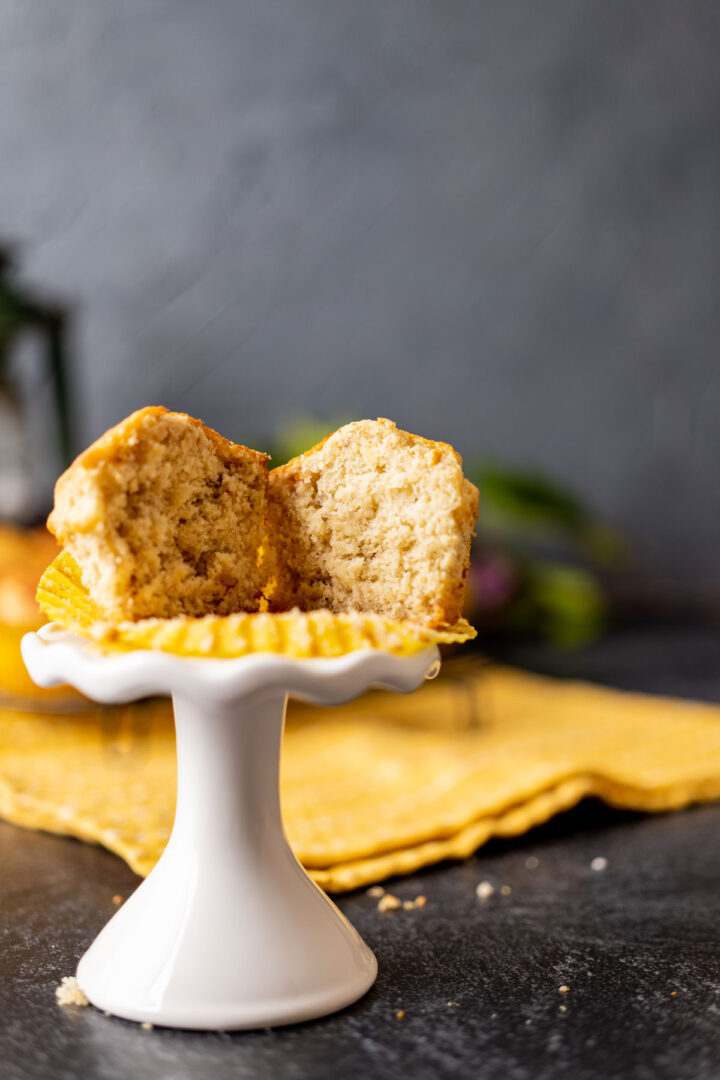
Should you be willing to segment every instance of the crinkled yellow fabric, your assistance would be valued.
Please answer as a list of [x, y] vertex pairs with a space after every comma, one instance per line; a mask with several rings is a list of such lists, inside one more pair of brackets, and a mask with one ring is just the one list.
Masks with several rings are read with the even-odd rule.
[[[291, 704], [283, 751], [282, 794], [287, 831], [295, 852], [322, 886], [337, 893], [449, 858], [465, 857], [492, 836], [515, 836], [593, 794], [616, 806], [657, 812], [720, 796], [720, 707], [609, 690], [586, 684], [557, 681], [474, 661], [451, 661], [439, 680], [406, 697], [378, 692], [347, 706], [329, 710]], [[159, 857], [172, 825], [175, 789], [174, 737], [169, 703], [158, 701], [82, 714], [45, 716], [3, 710], [0, 725], [0, 813], [12, 822], [99, 842], [119, 854], [140, 874], [147, 874]]]

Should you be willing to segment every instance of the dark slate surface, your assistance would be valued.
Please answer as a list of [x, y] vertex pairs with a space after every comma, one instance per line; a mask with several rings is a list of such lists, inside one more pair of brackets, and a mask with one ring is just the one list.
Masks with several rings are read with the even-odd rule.
[[[512, 843], [492, 844], [464, 864], [439, 867], [394, 884], [400, 897], [428, 896], [425, 909], [381, 914], [365, 892], [343, 897], [339, 903], [378, 955], [381, 973], [374, 989], [358, 1004], [332, 1017], [294, 1028], [232, 1035], [146, 1030], [88, 1009], [59, 1009], [53, 990], [113, 911], [113, 894], [127, 896], [137, 880], [115, 856], [76, 842], [0, 826], [0, 1074], [4, 1080], [139, 1080], [265, 1077], [292, 1080], [321, 1077], [374, 1078], [476, 1077], [491, 1080], [621, 1077], [628, 1080], [709, 1080], [720, 1075], [720, 805], [654, 817], [612, 812], [593, 802]], [[696, 697], [720, 699], [714, 660], [720, 648], [720, 632], [630, 634], [564, 659], [534, 650], [523, 655], [532, 666], [613, 681], [659, 691], [681, 690]], [[474, 889], [480, 880], [511, 886], [511, 894], [479, 902]], [[589, 863], [598, 855], [609, 860], [605, 871], [593, 871]]]

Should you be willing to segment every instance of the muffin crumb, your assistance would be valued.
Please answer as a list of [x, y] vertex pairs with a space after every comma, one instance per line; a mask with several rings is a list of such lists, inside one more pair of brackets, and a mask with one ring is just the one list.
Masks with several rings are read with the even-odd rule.
[[378, 911], [382, 912], [394, 910], [402, 907], [402, 903], [399, 898], [391, 894], [384, 894], [377, 904]]
[[476, 887], [476, 895], [481, 900], [485, 900], [494, 894], [495, 890], [494, 886], [489, 881], [481, 881]]
[[56, 989], [55, 993], [58, 1004], [62, 1006], [89, 1006], [89, 1000], [78, 984], [76, 977], [72, 976], [66, 976], [61, 979], [61, 983]]

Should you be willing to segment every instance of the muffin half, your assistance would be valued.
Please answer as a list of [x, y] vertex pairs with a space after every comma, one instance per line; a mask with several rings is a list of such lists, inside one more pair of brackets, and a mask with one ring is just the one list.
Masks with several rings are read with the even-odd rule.
[[196, 419], [155, 406], [133, 413], [88, 448], [57, 481], [54, 506], [47, 525], [81, 568], [83, 579], [102, 615], [109, 619], [167, 618], [182, 614], [195, 616], [257, 610], [264, 580], [259, 566], [267, 485], [267, 455], [230, 443]]
[[344, 426], [315, 447], [269, 474], [268, 505], [269, 536], [275, 583], [269, 602], [272, 610], [327, 608], [335, 612], [366, 611], [431, 627], [451, 626], [460, 619], [471, 538], [478, 509], [478, 491], [462, 474], [462, 460], [452, 447], [401, 431], [388, 419], [358, 421]]

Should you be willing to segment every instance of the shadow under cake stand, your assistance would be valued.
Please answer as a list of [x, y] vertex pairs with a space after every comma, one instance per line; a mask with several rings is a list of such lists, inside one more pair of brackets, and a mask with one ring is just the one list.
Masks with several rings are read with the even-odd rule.
[[24, 637], [21, 650], [31, 678], [45, 688], [67, 682], [98, 703], [123, 703], [154, 694], [172, 694], [177, 740], [178, 789], [174, 824], [168, 844], [155, 868], [104, 928], [78, 964], [77, 981], [94, 1006], [127, 1019], [173, 1027], [203, 1029], [247, 1029], [294, 1023], [325, 1015], [353, 1003], [371, 987], [377, 975], [376, 958], [344, 916], [308, 876], [288, 846], [282, 822], [279, 795], [280, 745], [288, 696], [321, 706], [345, 703], [375, 686], [408, 693], [439, 672], [439, 655], [435, 646], [404, 658], [376, 650], [360, 650], [337, 658], [296, 660], [266, 653], [231, 659], [185, 658], [151, 650], [110, 654], [51, 624]]

